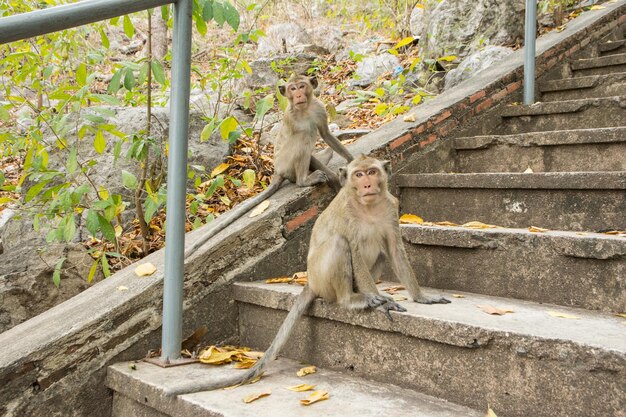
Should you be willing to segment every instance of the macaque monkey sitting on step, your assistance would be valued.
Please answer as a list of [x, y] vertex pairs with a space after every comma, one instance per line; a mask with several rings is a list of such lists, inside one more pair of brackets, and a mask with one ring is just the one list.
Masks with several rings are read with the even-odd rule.
[[242, 375], [215, 381], [211, 384], [192, 388], [193, 392], [215, 389], [247, 382], [262, 374], [267, 364], [275, 358], [288, 339], [297, 321], [318, 296], [352, 310], [380, 309], [391, 319], [390, 311], [402, 312], [407, 310], [389, 297], [380, 294], [375, 284], [383, 270], [385, 260], [390, 263], [393, 273], [404, 285], [415, 302], [424, 304], [451, 303], [448, 299], [441, 297], [430, 297], [423, 294], [406, 254], [399, 227], [398, 200], [388, 192], [387, 185], [389, 164], [370, 157], [361, 156], [340, 170], [343, 188], [319, 217], [313, 226], [307, 261], [308, 283], [298, 297], [269, 348], [256, 364]]
[[[349, 162], [353, 160], [352, 155], [329, 130], [327, 114], [323, 104], [313, 96], [313, 90], [318, 86], [316, 77], [292, 76], [284, 86], [279, 86], [279, 91], [290, 101], [283, 118], [282, 126], [275, 141], [274, 158], [274, 175], [267, 189], [252, 198], [241, 203], [215, 221], [214, 226], [207, 231], [205, 235], [185, 251], [185, 258], [195, 252], [210, 238], [276, 192], [280, 187], [285, 179], [301, 187], [311, 186], [328, 180], [335, 190], [339, 191], [341, 185], [336, 175], [325, 165], [330, 161], [334, 150]], [[315, 145], [319, 134], [330, 147], [313, 156]]]

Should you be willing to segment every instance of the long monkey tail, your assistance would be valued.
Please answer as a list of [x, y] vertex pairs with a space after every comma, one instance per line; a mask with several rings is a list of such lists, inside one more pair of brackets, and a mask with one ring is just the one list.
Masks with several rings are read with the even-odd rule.
[[167, 391], [167, 395], [173, 396], [198, 392], [203, 391], [208, 391], [247, 383], [262, 374], [268, 363], [274, 360], [289, 338], [294, 328], [297, 321], [304, 313], [315, 299], [317, 297], [308, 286], [306, 286], [298, 297], [278, 331], [276, 336], [270, 346], [266, 351], [263, 356], [252, 368], [247, 371], [243, 375], [231, 376], [210, 382], [206, 384], [199, 383], [194, 385], [193, 381], [189, 384]]
[[199, 240], [185, 250], [184, 255], [185, 259], [195, 252], [211, 238], [259, 204], [275, 193], [280, 187], [284, 180], [281, 176], [276, 175], [269, 185], [264, 191], [249, 199], [239, 204], [229, 211], [211, 222], [210, 226]]

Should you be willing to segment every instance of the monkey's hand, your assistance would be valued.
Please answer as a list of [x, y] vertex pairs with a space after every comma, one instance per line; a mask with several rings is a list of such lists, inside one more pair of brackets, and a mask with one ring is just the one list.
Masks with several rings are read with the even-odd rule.
[[451, 301], [441, 296], [433, 297], [423, 296], [423, 295], [414, 299], [415, 302], [422, 304], [446, 304], [451, 303]]
[[406, 312], [406, 308], [405, 308], [396, 302], [394, 301], [386, 301], [388, 302], [380, 306], [380, 308], [385, 314], [387, 318], [391, 321], [393, 321], [393, 319], [390, 313], [390, 311]]

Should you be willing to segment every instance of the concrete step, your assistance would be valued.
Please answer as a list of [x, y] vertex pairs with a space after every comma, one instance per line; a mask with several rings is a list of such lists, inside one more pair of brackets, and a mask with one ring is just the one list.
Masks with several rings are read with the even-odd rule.
[[[353, 416], [368, 417], [378, 417], [384, 415], [403, 417], [483, 417], [485, 411], [479, 412], [410, 390], [385, 383], [375, 383], [356, 377], [324, 369], [318, 369], [316, 373], [297, 378], [296, 373], [303, 365], [289, 359], [280, 359], [273, 363], [264, 377], [257, 383], [227, 390], [221, 390], [183, 395], [179, 397], [169, 397], [164, 394], [176, 386], [177, 382], [192, 379], [200, 382], [231, 373], [243, 372], [228, 365], [212, 366], [197, 363], [164, 369], [155, 365], [143, 362], [135, 364], [136, 369], [130, 369], [127, 363], [119, 363], [108, 368], [107, 386], [115, 391], [112, 417], [148, 416], [199, 417], [270, 417], [291, 416], [312, 417], [316, 416], [337, 417]], [[314, 385], [316, 390], [326, 390], [329, 394], [329, 399], [307, 406], [300, 405], [300, 400], [309, 396], [311, 392], [293, 392], [285, 388], [303, 383]], [[270, 395], [250, 403], [242, 402], [245, 397], [269, 391]], [[395, 363], [399, 373], [404, 371], [403, 364]], [[487, 410], [486, 404], [480, 408]]]
[[536, 172], [581, 171], [626, 171], [626, 127], [587, 129], [527, 133], [514, 135], [493, 135], [455, 138], [453, 143], [455, 162], [454, 168], [455, 172], [469, 173], [474, 172], [522, 172], [529, 168]]
[[536, 103], [532, 105], [510, 105], [503, 108], [500, 113], [502, 122], [489, 133], [496, 134], [514, 134], [532, 132], [579, 129], [626, 126], [626, 97], [622, 96], [612, 96], [614, 97], [594, 98], [542, 103]]
[[620, 39], [622, 40], [617, 40], [605, 42], [598, 45], [598, 49], [601, 56], [605, 55], [616, 54], [626, 53], [626, 39]]
[[[407, 313], [392, 313], [394, 321], [389, 321], [380, 311], [366, 312], [347, 311], [335, 305], [317, 300], [307, 316], [299, 322], [282, 355], [292, 359], [370, 379], [390, 383], [480, 410], [488, 403], [499, 416], [516, 417], [541, 416], [561, 417], [616, 416], [623, 410], [623, 383], [626, 376], [626, 345], [623, 318], [608, 314], [461, 292], [465, 298], [453, 298], [450, 293], [425, 289], [428, 294], [444, 294], [453, 301], [449, 305], [422, 305], [406, 301], [400, 303], [407, 308]], [[302, 287], [285, 284], [266, 284], [257, 282], [235, 284], [234, 294], [239, 303], [241, 344], [265, 350]], [[514, 311], [502, 316], [490, 315], [479, 309], [477, 305], [489, 305]], [[561, 318], [553, 316], [551, 312], [570, 314], [576, 318]]]
[[566, 232], [562, 231], [531, 232], [527, 229], [496, 228], [490, 229], [473, 229], [461, 227], [402, 225], [401, 230], [411, 262], [422, 285], [456, 291], [464, 291], [490, 295], [612, 312], [622, 312], [626, 304], [626, 237], [603, 234]]
[[575, 77], [576, 76], [582, 76], [608, 74], [618, 72], [626, 72], [626, 53], [622, 53], [620, 54], [615, 54], [592, 58], [574, 60], [570, 63], [570, 67]]
[[515, 173], [431, 174], [400, 174], [396, 176], [396, 184], [400, 189], [400, 207], [402, 213], [412, 213], [434, 222], [447, 221], [461, 224], [476, 220], [501, 226], [523, 228], [531, 226], [562, 230], [595, 231], [611, 229], [626, 231], [626, 171], [612, 172]]
[[550, 101], [559, 101], [572, 100], [584, 98], [590, 98], [616, 96], [626, 96], [626, 72], [603, 75], [596, 75], [581, 77], [568, 78], [543, 82], [540, 86], [541, 97], [541, 101], [545, 102]]

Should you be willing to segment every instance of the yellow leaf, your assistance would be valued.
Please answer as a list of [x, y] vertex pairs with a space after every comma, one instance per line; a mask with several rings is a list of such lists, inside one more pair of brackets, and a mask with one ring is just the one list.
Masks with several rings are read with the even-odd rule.
[[210, 175], [211, 177], [212, 178], [227, 170], [230, 166], [229, 164], [225, 163], [221, 163], [221, 164], [214, 168], [211, 173]]
[[595, 5], [594, 5], [589, 9], [592, 10], [600, 10], [605, 9], [605, 6]]
[[458, 224], [447, 221], [441, 221], [443, 222], [438, 222], [432, 223], [439, 226], [444, 226], [455, 227], [459, 226]]
[[419, 8], [424, 9], [424, 6], [421, 4], [417, 4], [416, 3], [415, 8]]
[[420, 217], [416, 215], [412, 214], [405, 214], [401, 216], [399, 220], [400, 224], [420, 224], [424, 223], [424, 220]]
[[302, 277], [294, 279], [293, 282], [294, 283], [304, 286], [305, 285], [308, 283], [308, 279], [305, 275], [305, 277]]
[[405, 287], [401, 285], [394, 285], [396, 286], [391, 286], [384, 289], [382, 290], [390, 294], [396, 294], [398, 291], [406, 289], [405, 288]]
[[114, 228], [116, 237], [120, 237], [122, 235], [123, 231], [123, 230], [122, 226], [118, 224]]
[[301, 384], [300, 384], [293, 386], [289, 387], [285, 387], [286, 389], [297, 392], [301, 392], [313, 390], [315, 386], [313, 385]]
[[393, 49], [397, 49], [401, 47], [405, 46], [413, 42], [414, 41], [414, 37], [410, 36], [411, 37], [407, 37], [398, 42], [393, 48]]
[[151, 263], [150, 262], [146, 262], [136, 267], [134, 271], [136, 275], [141, 277], [144, 276], [149, 276], [153, 274], [157, 270], [155, 266]]
[[237, 362], [233, 367], [233, 368], [238, 369], [248, 369], [252, 367], [257, 361], [252, 359], [248, 359], [246, 360], [242, 360]]
[[327, 391], [320, 390], [318, 391], [314, 391], [310, 396], [305, 399], [300, 400], [300, 403], [307, 406], [319, 401], [325, 400], [329, 399], [329, 395]]
[[265, 211], [269, 206], [270, 205], [270, 201], [269, 200], [265, 200], [252, 210], [250, 214], [249, 215], [250, 218], [255, 217], [259, 215]]
[[451, 55], [450, 56], [446, 56], [438, 58], [437, 60], [440, 61], [444, 61], [449, 62], [453, 61], [457, 59], [457, 56]]
[[393, 300], [396, 301], [404, 301], [409, 299], [405, 296], [398, 294], [393, 294], [392, 297]]
[[560, 318], [573, 319], [579, 319], [580, 317], [573, 315], [568, 314], [554, 311], [548, 311], [548, 314], [554, 317]]
[[540, 233], [545, 232], [550, 230], [548, 229], [542, 228], [534, 226], [531, 226], [527, 229], [531, 232]]
[[128, 289], [128, 287], [124, 286], [118, 286], [117, 289], [119, 291], [127, 291]]
[[509, 313], [513, 313], [513, 310], [507, 309], [502, 309], [494, 307], [490, 305], [478, 305], [479, 308], [486, 313], [493, 315], [503, 315]]
[[481, 222], [475, 221], [471, 221], [460, 226], [463, 227], [475, 229], [476, 229], [499, 228], [499, 226], [487, 224]]
[[486, 416], [487, 417], [497, 417], [496, 413], [488, 406], [488, 410]]
[[465, 296], [460, 294], [452, 294], [451, 296], [455, 298], [465, 298]]
[[291, 283], [293, 280], [293, 278], [289, 277], [280, 277], [278, 278], [274, 278], [268, 279], [264, 282], [268, 284], [283, 283]]
[[616, 313], [615, 315], [619, 317], [621, 317], [626, 318], [626, 313]]
[[307, 278], [307, 272], [305, 271], [300, 271], [302, 272], [297, 272], [292, 275], [292, 277], [294, 280], [303, 278]]
[[258, 393], [256, 394], [252, 394], [248, 396], [243, 399], [244, 403], [250, 403], [261, 398], [271, 395], [271, 391], [267, 391], [267, 392]]
[[234, 356], [238, 355], [238, 351], [232, 350], [221, 349], [215, 346], [211, 346], [202, 352], [199, 357], [200, 362], [215, 365], [219, 365], [232, 362]]
[[302, 368], [297, 372], [297, 376], [302, 377], [306, 375], [316, 373], [316, 367], [314, 366], [309, 366], [307, 367]]

